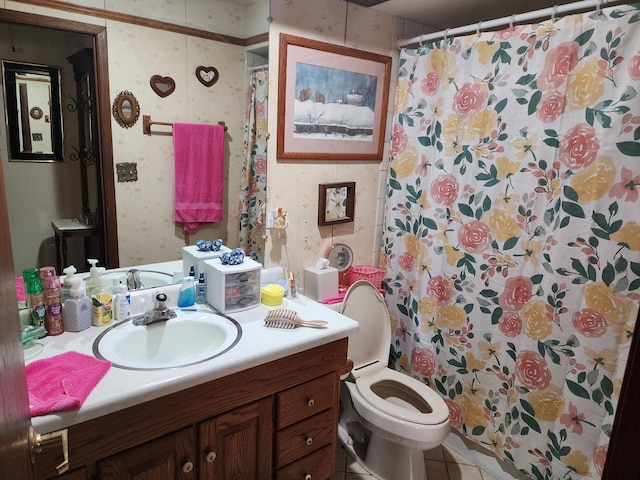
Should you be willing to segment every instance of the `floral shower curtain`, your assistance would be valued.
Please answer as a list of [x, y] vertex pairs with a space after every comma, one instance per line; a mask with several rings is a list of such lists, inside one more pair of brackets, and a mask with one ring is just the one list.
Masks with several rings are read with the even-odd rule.
[[265, 215], [264, 211], [266, 199], [267, 177], [267, 142], [268, 70], [252, 70], [248, 94], [248, 103], [246, 116], [244, 149], [245, 155], [242, 170], [242, 176], [240, 200], [240, 227], [239, 244], [246, 254], [259, 263], [263, 263], [264, 259], [265, 237]]
[[452, 427], [535, 479], [576, 479], [601, 477], [640, 297], [640, 143], [640, 5], [625, 5], [540, 23], [445, 40], [401, 51], [384, 234], [387, 300], [393, 321], [392, 364], [428, 384], [443, 396], [450, 409]]

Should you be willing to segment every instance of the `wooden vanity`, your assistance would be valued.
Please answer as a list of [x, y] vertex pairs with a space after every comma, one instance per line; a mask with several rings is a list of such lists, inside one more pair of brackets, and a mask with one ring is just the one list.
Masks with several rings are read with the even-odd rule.
[[44, 449], [35, 463], [36, 480], [56, 478], [67, 480], [157, 479], [168, 480], [227, 479], [328, 480], [335, 471], [336, 433], [339, 411], [339, 377], [347, 361], [347, 338], [343, 338], [316, 347], [84, 422], [68, 426], [69, 471], [57, 476], [56, 468], [62, 461], [59, 446]]

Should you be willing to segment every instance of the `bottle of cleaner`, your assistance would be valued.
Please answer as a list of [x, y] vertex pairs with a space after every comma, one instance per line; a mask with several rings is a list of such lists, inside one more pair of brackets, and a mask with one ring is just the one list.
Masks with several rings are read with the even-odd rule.
[[177, 303], [178, 307], [189, 307], [195, 305], [195, 290], [194, 277], [190, 276], [184, 278], [180, 289]]
[[72, 287], [74, 278], [74, 274], [78, 271], [73, 265], [70, 265], [64, 269], [63, 268], [64, 278], [63, 284], [61, 290], [61, 300], [63, 304], [70, 295], [70, 290]]
[[104, 326], [110, 324], [113, 318], [112, 305], [113, 297], [110, 288], [107, 288], [105, 279], [103, 275], [99, 273], [97, 281], [97, 286], [94, 292], [91, 296], [92, 308], [92, 324], [95, 326]]
[[129, 319], [131, 315], [131, 297], [126, 285], [120, 284], [119, 288], [119, 292], [115, 298], [114, 308], [115, 310], [114, 317], [116, 321], [121, 321]]
[[91, 265], [90, 270], [90, 276], [86, 280], [86, 296], [92, 297], [97, 287], [98, 278], [100, 273], [98, 266], [97, 268], [98, 259], [87, 259], [87, 262]]
[[45, 327], [49, 336], [61, 335], [64, 330], [61, 296], [59, 278], [57, 275], [54, 267], [43, 267], [39, 269], [39, 274], [43, 282], [44, 287], [45, 319]]
[[196, 297], [196, 304], [206, 304], [206, 288], [204, 272], [200, 272], [197, 286]]
[[92, 325], [91, 312], [92, 314], [91, 301], [85, 294], [83, 286], [83, 280], [77, 277], [72, 279], [72, 285], [69, 292], [69, 298], [65, 301], [63, 306], [64, 326], [65, 331], [74, 332], [84, 331]]

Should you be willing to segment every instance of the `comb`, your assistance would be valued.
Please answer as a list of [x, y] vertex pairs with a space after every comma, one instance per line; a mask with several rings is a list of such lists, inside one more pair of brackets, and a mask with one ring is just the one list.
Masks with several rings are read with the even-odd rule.
[[302, 326], [317, 328], [325, 328], [328, 322], [322, 320], [306, 321], [301, 318], [296, 311], [289, 309], [273, 309], [268, 312], [264, 321], [266, 327], [275, 328], [290, 329]]

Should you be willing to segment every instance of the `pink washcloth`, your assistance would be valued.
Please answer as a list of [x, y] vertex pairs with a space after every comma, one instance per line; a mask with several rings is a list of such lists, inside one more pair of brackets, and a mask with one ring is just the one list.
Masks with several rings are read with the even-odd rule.
[[175, 123], [173, 127], [173, 135], [175, 166], [175, 194], [174, 217], [175, 221], [184, 223], [183, 227], [185, 231], [193, 231], [203, 223], [220, 222], [223, 218], [222, 202], [223, 204], [224, 127], [219, 125], [187, 124]]
[[108, 371], [111, 365], [108, 361], [100, 360], [90, 356], [71, 351], [52, 357], [35, 361], [26, 366], [26, 372], [31, 416], [47, 415], [54, 412], [79, 408], [84, 402], [92, 390]]

